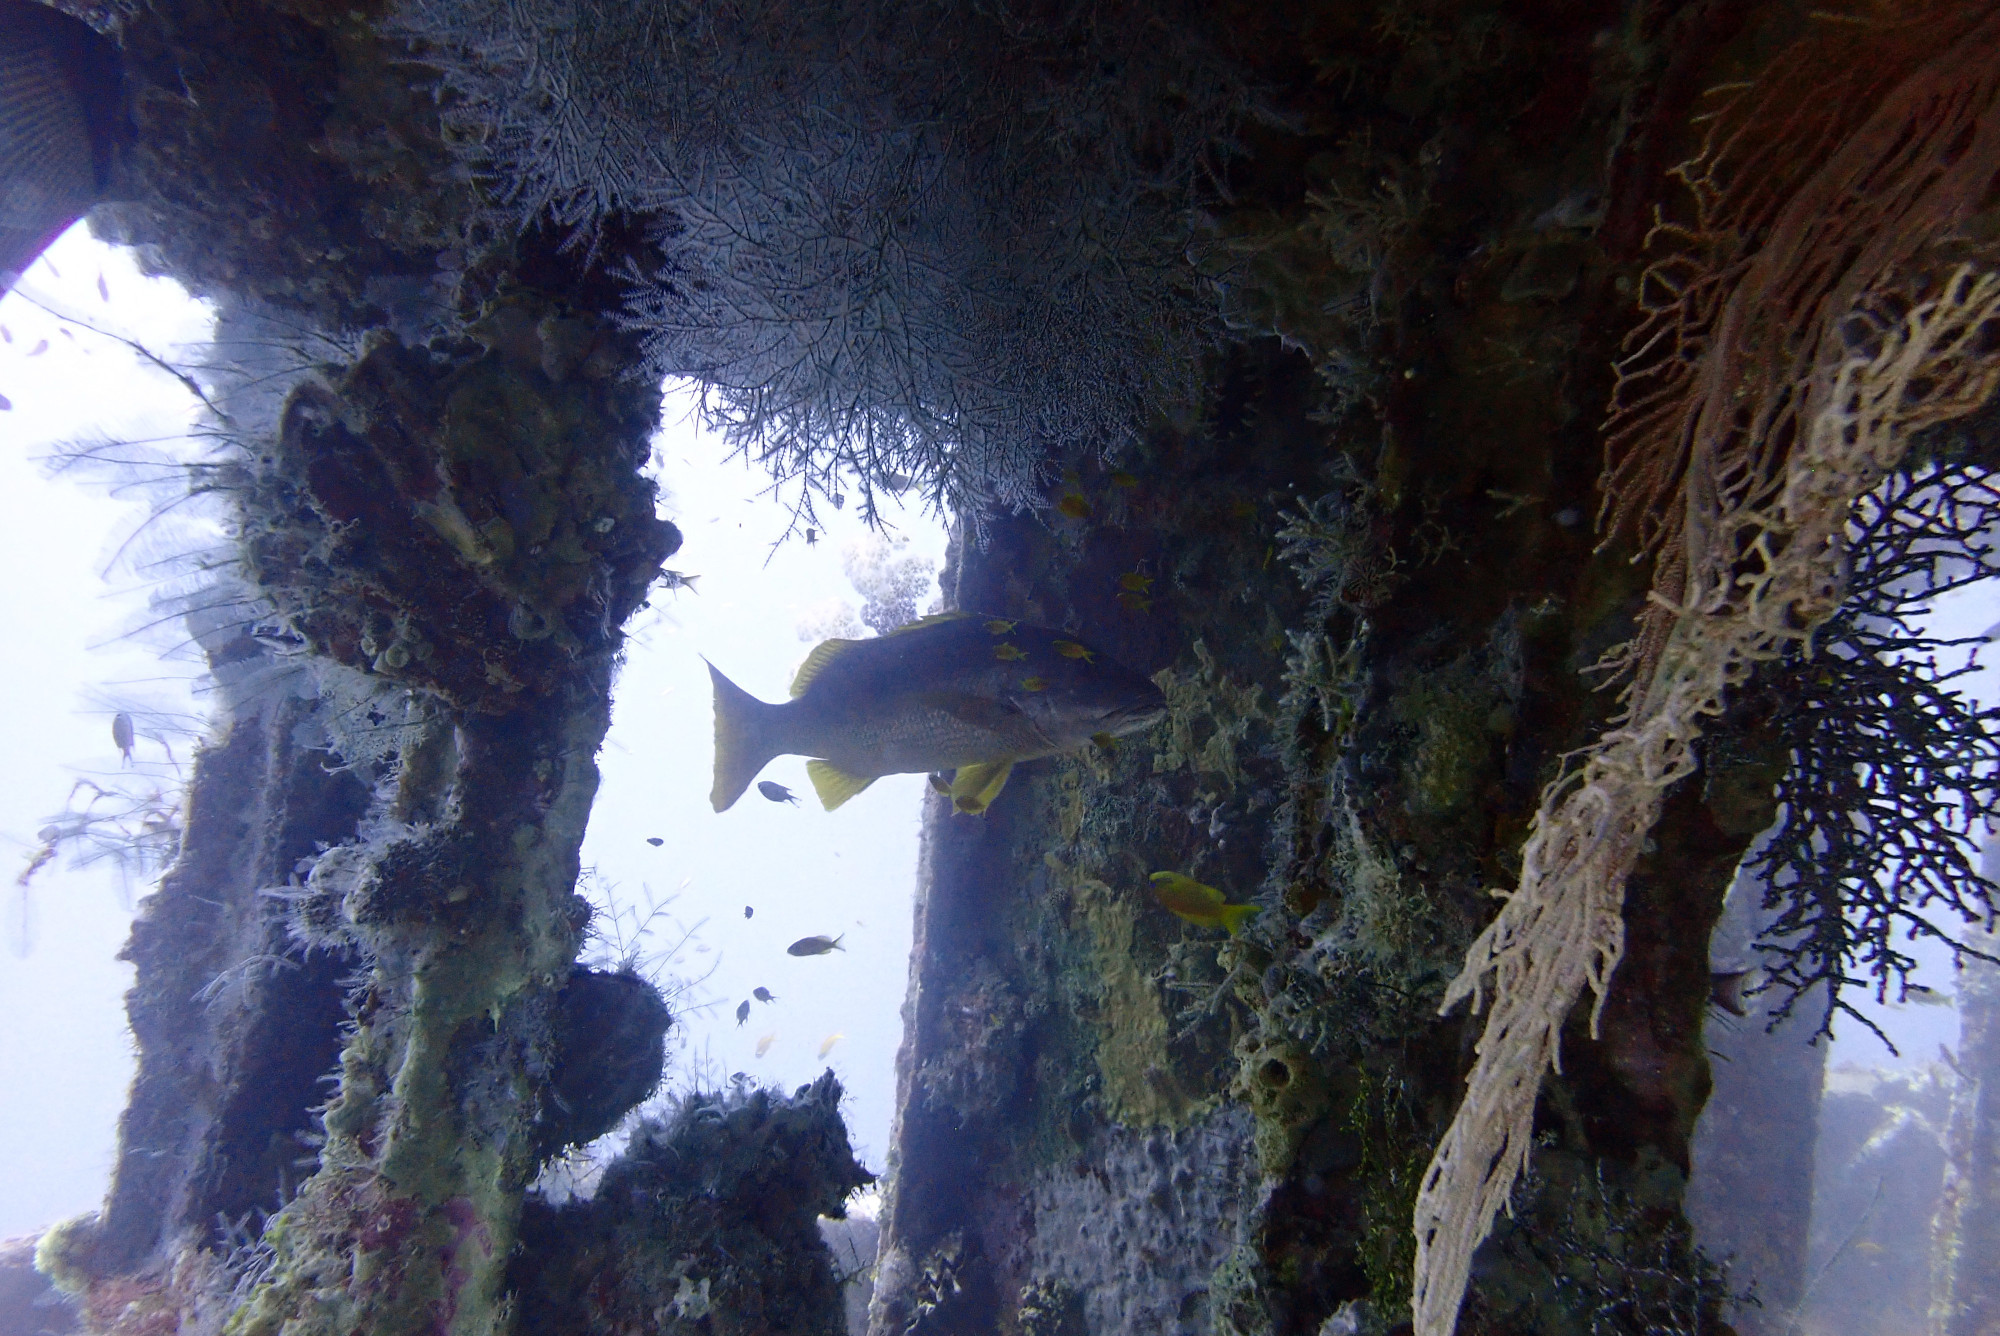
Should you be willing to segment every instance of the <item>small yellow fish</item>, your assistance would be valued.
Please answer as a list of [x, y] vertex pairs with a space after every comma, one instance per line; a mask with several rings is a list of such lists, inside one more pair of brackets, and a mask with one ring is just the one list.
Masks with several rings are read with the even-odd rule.
[[837, 949], [845, 951], [839, 944], [844, 937], [844, 933], [837, 937], [829, 938], [822, 935], [810, 936], [796, 941], [786, 948], [789, 955], [804, 957], [823, 955]]
[[1072, 659], [1078, 659], [1088, 662], [1094, 660], [1095, 652], [1076, 642], [1068, 640], [1056, 640], [1051, 647], [1061, 656]]
[[986, 620], [984, 627], [987, 632], [996, 635], [1010, 634], [1019, 623], [1019, 619], [995, 619]]
[[1116, 601], [1130, 611], [1143, 614], [1149, 612], [1152, 605], [1152, 600], [1144, 595], [1128, 591], [1122, 591], [1116, 595]]
[[1115, 486], [1126, 489], [1136, 488], [1139, 484], [1139, 479], [1131, 473], [1121, 471], [1110, 474], [1110, 481]]
[[827, 1037], [818, 1049], [818, 1057], [824, 1059], [834, 1046], [845, 1037], [843, 1032], [835, 1032]]
[[765, 1056], [775, 1041], [777, 1035], [773, 1032], [760, 1037], [756, 1045], [756, 1056], [760, 1058]]
[[[1015, 661], [1027, 658], [1027, 653], [1010, 642], [1005, 642], [994, 648], [994, 656], [998, 659], [1005, 661]], [[1059, 653], [1061, 645], [1069, 642], [1057, 642]]]
[[1091, 513], [1087, 500], [1078, 492], [1069, 492], [1062, 496], [1055, 508], [1064, 516], [1077, 520], [1086, 519]]
[[1229, 904], [1221, 891], [1178, 873], [1162, 871], [1150, 874], [1156, 897], [1167, 910], [1186, 921], [1202, 927], [1223, 927], [1232, 936], [1236, 936], [1242, 924], [1261, 910], [1259, 906], [1244, 904]]
[[1029, 692], [1039, 692], [1045, 690], [1048, 685], [1047, 680], [1039, 676], [1030, 676], [1021, 682], [1022, 690]]
[[1154, 578], [1135, 571], [1121, 575], [1118, 582], [1122, 590], [1140, 594], [1149, 593]]

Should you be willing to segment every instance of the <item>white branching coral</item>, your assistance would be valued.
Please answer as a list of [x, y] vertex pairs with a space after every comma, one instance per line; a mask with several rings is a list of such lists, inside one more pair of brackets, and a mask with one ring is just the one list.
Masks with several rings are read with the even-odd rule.
[[926, 557], [908, 552], [909, 539], [899, 536], [891, 538], [878, 534], [845, 547], [842, 557], [843, 572], [864, 600], [859, 616], [861, 623], [883, 635], [916, 619], [934, 584], [934, 563]]
[[701, 382], [705, 416], [772, 472], [801, 511], [847, 493], [872, 517], [876, 490], [913, 485], [935, 505], [1038, 504], [1051, 453], [1117, 447], [1152, 409], [1183, 400], [1207, 324], [1184, 257], [1190, 190], [1248, 102], [1200, 6], [1083, 5], [1060, 17], [1028, 5], [908, 1], [871, 7], [765, 0], [704, 4], [614, 0], [403, 0], [396, 19], [451, 90], [447, 119], [465, 156], [493, 176], [520, 222], [546, 217], [591, 235], [615, 213], [644, 220], [654, 249], [644, 262], [625, 257], [630, 320], [655, 371]]
[[1593, 1032], [1624, 942], [1624, 887], [1670, 786], [1694, 768], [1693, 746], [1731, 688], [1794, 644], [1806, 643], [1845, 597], [1847, 528], [1856, 503], [1898, 466], [1914, 429], [1971, 412], [1988, 400], [2000, 378], [1993, 323], [2000, 320], [2000, 275], [1962, 268], [1921, 300], [1864, 302], [1843, 326], [1849, 348], [1807, 384], [1806, 430], [1769, 488], [1744, 488], [1706, 508], [1692, 497], [1689, 533], [1701, 535], [1701, 548], [1688, 551], [1690, 582], [1652, 673], [1632, 687], [1627, 714], [1546, 792], [1524, 851], [1520, 883], [1470, 950], [1465, 968], [1446, 993], [1445, 1009], [1469, 997], [1475, 1010], [1491, 1002], [1466, 1096], [1423, 1178], [1415, 1214], [1417, 1253], [1413, 1302], [1416, 1336], [1448, 1336], [1455, 1323], [1473, 1256], [1528, 1161], [1536, 1096], [1545, 1073], [1560, 1066], [1560, 1028], [1587, 986], [1594, 996]]

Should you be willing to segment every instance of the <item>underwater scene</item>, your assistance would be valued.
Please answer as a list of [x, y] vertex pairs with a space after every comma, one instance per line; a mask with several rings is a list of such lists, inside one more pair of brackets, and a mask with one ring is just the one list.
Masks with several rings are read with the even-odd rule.
[[2000, 1331], [2000, 277], [2000, 8], [1986, 0], [1356, 0], [358, 0], [0, 0], [0, 618], [10, 754], [0, 807], [16, 866], [0, 904], [0, 1336], [1996, 1336]]

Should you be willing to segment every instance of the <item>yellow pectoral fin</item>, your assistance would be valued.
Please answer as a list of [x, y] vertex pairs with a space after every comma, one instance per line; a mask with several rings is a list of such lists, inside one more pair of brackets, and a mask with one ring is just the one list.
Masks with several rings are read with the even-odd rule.
[[999, 762], [962, 767], [955, 774], [950, 790], [955, 811], [971, 815], [982, 815], [1004, 787], [1011, 773], [1013, 762]]
[[832, 811], [871, 785], [876, 777], [862, 777], [849, 774], [823, 760], [809, 759], [806, 764], [807, 774], [825, 810]]

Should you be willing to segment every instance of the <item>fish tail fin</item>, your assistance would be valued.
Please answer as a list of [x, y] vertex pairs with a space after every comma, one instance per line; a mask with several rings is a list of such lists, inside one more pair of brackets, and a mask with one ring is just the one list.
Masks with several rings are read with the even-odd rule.
[[1241, 926], [1260, 911], [1260, 906], [1249, 904], [1231, 904], [1222, 906], [1218, 912], [1224, 927], [1232, 938], [1238, 935]]
[[768, 762], [781, 752], [781, 747], [771, 739], [770, 712], [783, 707], [771, 706], [744, 691], [709, 664], [714, 692], [715, 724], [715, 767], [711, 800], [714, 811], [721, 812], [733, 805]]
[[7, 175], [33, 187], [16, 193], [0, 223], [0, 294], [8, 291], [38, 255], [102, 196], [111, 171], [124, 115], [121, 61], [116, 45], [77, 19], [46, 4], [0, 4], [0, 160], [7, 164]]

